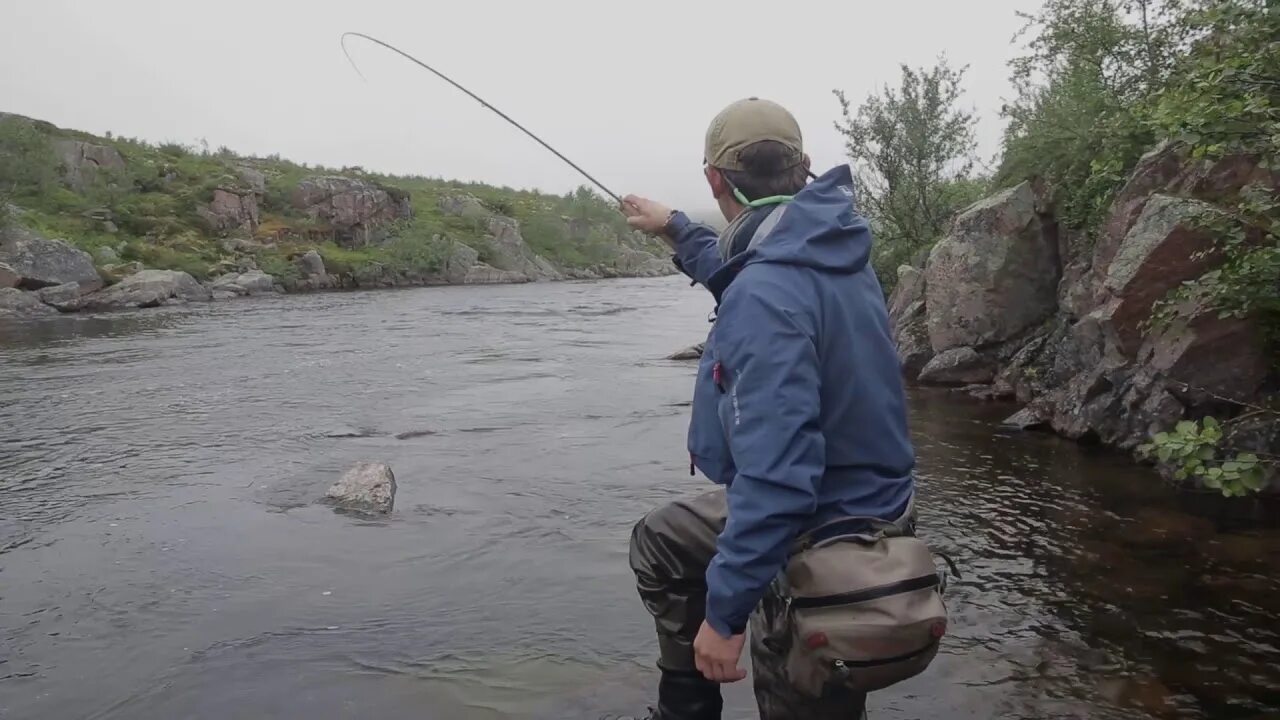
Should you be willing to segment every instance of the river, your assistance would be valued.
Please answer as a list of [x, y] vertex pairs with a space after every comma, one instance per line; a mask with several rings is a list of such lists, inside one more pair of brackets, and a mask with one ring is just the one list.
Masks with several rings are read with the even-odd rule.
[[[689, 474], [683, 439], [694, 366], [660, 358], [704, 336], [711, 304], [702, 291], [671, 279], [284, 296], [0, 327], [0, 718], [159, 720], [249, 718], [591, 719], [607, 713], [642, 713], [655, 679], [652, 627], [636, 596], [627, 562], [627, 538], [634, 520], [659, 502], [709, 487]], [[918, 450], [923, 535], [958, 561], [964, 576], [948, 592], [953, 631], [927, 674], [871, 697], [872, 718], [1262, 718], [1280, 714], [1280, 530], [1225, 511], [1207, 495], [1176, 494], [1127, 459], [1046, 436], [1001, 433], [995, 425], [1010, 410], [941, 391], [912, 391], [912, 423]], [[314, 502], [347, 466], [365, 459], [390, 462], [400, 484], [394, 514], [378, 521], [349, 516]], [[749, 688], [743, 682], [727, 690], [728, 718], [753, 717]]]

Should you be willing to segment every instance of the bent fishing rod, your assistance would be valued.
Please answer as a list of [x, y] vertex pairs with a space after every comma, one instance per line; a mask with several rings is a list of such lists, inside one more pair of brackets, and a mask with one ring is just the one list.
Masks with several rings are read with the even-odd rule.
[[365, 39], [392, 51], [434, 74], [468, 95], [540, 144], [570, 166], [622, 206], [623, 202], [620, 196], [612, 191], [579, 166], [539, 137], [506, 114], [457, 82], [408, 53], [384, 41], [362, 33], [354, 32], [345, 32], [341, 37], [341, 46], [347, 59], [360, 77], [365, 79], [349, 52], [345, 43], [349, 36]]

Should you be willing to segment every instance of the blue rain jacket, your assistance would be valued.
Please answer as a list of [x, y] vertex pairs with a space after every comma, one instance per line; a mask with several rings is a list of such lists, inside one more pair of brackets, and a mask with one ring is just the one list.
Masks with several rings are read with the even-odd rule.
[[802, 532], [842, 516], [871, 516], [893, 521], [905, 511], [914, 489], [914, 453], [908, 432], [904, 388], [881, 287], [869, 263], [872, 240], [869, 224], [854, 208], [852, 178], [848, 166], [836, 167], [810, 183], [789, 202], [773, 210], [755, 244], [724, 262], [717, 247], [717, 232], [678, 213], [672, 220], [677, 267], [713, 293], [718, 304], [696, 381], [688, 443], [693, 464], [712, 481], [727, 486], [728, 519], [707, 574], [707, 621], [722, 636], [744, 632], [749, 616], [776, 575], [784, 568], [792, 541]]

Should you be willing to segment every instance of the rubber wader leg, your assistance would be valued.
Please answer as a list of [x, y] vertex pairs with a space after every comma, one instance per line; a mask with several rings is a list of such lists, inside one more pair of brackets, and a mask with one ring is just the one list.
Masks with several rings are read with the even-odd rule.
[[725, 526], [725, 499], [723, 490], [717, 490], [686, 501], [678, 501], [654, 510], [637, 523], [631, 536], [630, 563], [636, 576], [639, 595], [649, 613], [654, 617], [658, 637], [660, 680], [658, 717], [662, 720], [720, 720], [722, 703], [719, 685], [702, 677], [694, 664], [693, 641], [705, 618], [706, 570], [716, 551], [716, 539]]

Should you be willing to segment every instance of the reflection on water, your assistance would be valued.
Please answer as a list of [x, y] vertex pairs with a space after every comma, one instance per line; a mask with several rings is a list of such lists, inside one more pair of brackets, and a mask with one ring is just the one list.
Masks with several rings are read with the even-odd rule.
[[[704, 334], [709, 300], [669, 279], [491, 288], [452, 288], [306, 296], [0, 326], [0, 718], [283, 718], [416, 717], [450, 719], [579, 718], [642, 710], [654, 681], [651, 627], [632, 589], [625, 548], [632, 522], [656, 503], [705, 487], [688, 474], [682, 444], [692, 366], [656, 359]], [[994, 428], [1007, 409], [922, 390], [913, 396], [913, 428], [919, 449], [923, 532], [960, 562], [965, 576], [949, 591], [953, 633], [929, 673], [871, 698], [875, 718], [1263, 718], [1280, 714], [1280, 530], [1258, 520], [1268, 509], [1230, 507], [1201, 495], [1175, 495], [1126, 460], [1044, 436], [1006, 435]], [[361, 458], [391, 462], [400, 485], [395, 514], [378, 522], [342, 515], [313, 502], [345, 467]], [[728, 688], [729, 718], [752, 717], [749, 688]]]

